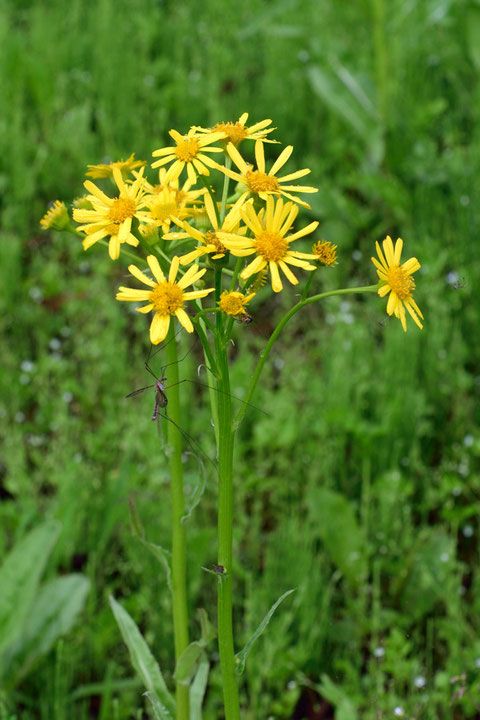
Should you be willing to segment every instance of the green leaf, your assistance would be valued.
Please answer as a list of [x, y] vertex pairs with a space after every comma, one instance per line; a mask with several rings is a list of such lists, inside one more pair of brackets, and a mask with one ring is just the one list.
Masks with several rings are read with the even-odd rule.
[[196, 674], [190, 689], [190, 720], [202, 720], [202, 706], [206, 688], [210, 666], [208, 661], [205, 657], [200, 663]]
[[144, 693], [151, 703], [155, 720], [172, 720], [172, 715], [167, 709], [160, 701], [157, 695], [154, 691], [148, 691]]
[[200, 618], [201, 632], [201, 641], [204, 647], [205, 647], [216, 637], [217, 633], [215, 628], [210, 622], [206, 610], [202, 608], [198, 608], [198, 613]]
[[82, 574], [71, 574], [56, 578], [43, 585], [34, 603], [20, 640], [17, 644], [16, 654], [23, 656], [23, 662], [22, 667], [18, 675], [18, 679], [24, 675], [35, 661], [51, 649], [59, 637], [67, 634], [71, 630], [84, 606], [91, 582]]
[[172, 592], [171, 575], [171, 566], [170, 562], [171, 554], [169, 551], [158, 545], [150, 542], [146, 540], [141, 540], [142, 544], [153, 554], [163, 567], [166, 573], [167, 584], [170, 591]]
[[187, 646], [178, 659], [174, 675], [175, 680], [179, 683], [184, 685], [188, 685], [192, 676], [194, 673], [196, 664], [203, 650], [203, 644], [197, 641], [194, 641]]
[[158, 697], [172, 715], [175, 715], [175, 702], [168, 690], [159, 666], [134, 621], [128, 613], [111, 595], [110, 604], [124, 640], [128, 648], [133, 666], [142, 679], [147, 690]]
[[321, 684], [318, 687], [320, 694], [333, 705], [336, 707], [335, 716], [336, 720], [357, 720], [358, 716], [355, 707], [350, 699], [341, 687], [335, 684], [327, 675], [323, 675]]
[[0, 655], [23, 632], [24, 625], [31, 611], [31, 607], [37, 592], [39, 583], [46, 564], [52, 550], [59, 536], [60, 526], [57, 522], [49, 521], [29, 532], [13, 549], [6, 558], [0, 571]]
[[[418, 620], [423, 616], [432, 611], [437, 603], [444, 602], [449, 595], [449, 591], [454, 592], [453, 588], [456, 584], [454, 569], [455, 551], [454, 540], [442, 532], [435, 532], [429, 537], [422, 539], [421, 544], [410, 560], [410, 571], [402, 587], [402, 603], [409, 608], [410, 616]], [[407, 568], [409, 563], [405, 562]]]
[[[323, 68], [317, 65], [311, 65], [307, 71], [308, 76], [313, 92], [338, 116], [352, 128], [366, 144], [370, 143], [373, 134], [377, 128], [377, 122], [373, 119], [370, 107], [366, 106], [365, 101], [360, 102], [358, 92], [354, 95], [351, 88], [352, 77], [349, 73], [350, 87], [345, 86], [343, 80], [338, 77], [329, 69]], [[355, 89], [358, 90], [359, 84], [355, 82]]]
[[185, 524], [190, 518], [193, 512], [198, 505], [204, 493], [206, 486], [206, 471], [202, 460], [197, 454], [197, 459], [200, 465], [201, 471], [199, 480], [192, 493], [188, 503], [186, 506], [186, 511], [181, 520], [182, 524]]
[[363, 582], [367, 572], [367, 566], [364, 534], [357, 521], [354, 509], [351, 503], [342, 495], [326, 488], [313, 488], [309, 496], [309, 503], [312, 520], [315, 524], [317, 531], [334, 563], [348, 580], [356, 584]]
[[236, 661], [236, 672], [239, 676], [244, 672], [246, 660], [254, 644], [263, 632], [269, 623], [275, 611], [285, 598], [294, 592], [296, 589], [290, 589], [283, 594], [272, 606], [259, 625], [242, 650], [237, 653], [235, 657]]
[[133, 494], [130, 494], [128, 501], [129, 508], [130, 522], [131, 528], [133, 535], [137, 537], [143, 541], [145, 538], [145, 531], [138, 512]]
[[467, 48], [473, 64], [478, 71], [480, 68], [480, 7], [471, 6], [467, 11], [465, 27], [466, 31]]

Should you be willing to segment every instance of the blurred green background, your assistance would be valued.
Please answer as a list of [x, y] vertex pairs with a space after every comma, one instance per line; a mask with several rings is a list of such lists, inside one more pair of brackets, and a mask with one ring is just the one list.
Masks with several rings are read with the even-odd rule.
[[[135, 618], [170, 681], [173, 670], [170, 602], [164, 571], [131, 532], [128, 499], [134, 502], [150, 541], [169, 547], [168, 471], [151, 419], [151, 396], [126, 402], [124, 395], [147, 382], [143, 365], [149, 347], [145, 320], [113, 300], [127, 270], [109, 260], [103, 247], [85, 253], [74, 237], [40, 231], [38, 223], [51, 200], [70, 201], [81, 193], [86, 164], [135, 155], [149, 161], [152, 150], [167, 143], [167, 131], [235, 119], [247, 110], [253, 123], [269, 116], [278, 128], [275, 137], [295, 147], [292, 168], [311, 167], [308, 182], [321, 188], [304, 219], [320, 220], [318, 235], [339, 245], [339, 265], [318, 272], [320, 287], [370, 284], [377, 280], [370, 259], [375, 242], [388, 234], [405, 238], [405, 255], [420, 259], [416, 297], [426, 319], [422, 333], [410, 322], [406, 335], [397, 320], [386, 322], [385, 304], [373, 295], [312, 305], [285, 328], [253, 402], [271, 413], [267, 418], [249, 410], [237, 444], [235, 509], [236, 639], [240, 648], [276, 598], [294, 587], [248, 659], [241, 685], [245, 719], [368, 720], [397, 717], [445, 720], [480, 717], [480, 578], [478, 569], [480, 486], [480, 352], [478, 340], [480, 264], [478, 260], [480, 140], [479, 136], [480, 2], [471, 0], [245, 0], [240, 3], [185, 0], [70, 0], [5, 0], [0, 6], [1, 385], [0, 556], [9, 558], [0, 577], [4, 580], [22, 568], [23, 583], [0, 597], [1, 720], [63, 720], [147, 718], [149, 712], [107, 601], [112, 593]], [[188, 525], [190, 609], [202, 607], [215, 619], [215, 579], [200, 568], [215, 563], [215, 483], [213, 476]], [[279, 297], [267, 293], [255, 309], [255, 324], [239, 327], [233, 369], [235, 394], [240, 395], [263, 343], [296, 294], [291, 287]], [[195, 388], [184, 394], [185, 427], [210, 455], [213, 450], [207, 398]], [[221, 719], [219, 662], [214, 652], [204, 720]], [[194, 349], [180, 369], [183, 377], [193, 376], [200, 358]], [[193, 457], [185, 465], [188, 491], [194, 488], [199, 468]]]

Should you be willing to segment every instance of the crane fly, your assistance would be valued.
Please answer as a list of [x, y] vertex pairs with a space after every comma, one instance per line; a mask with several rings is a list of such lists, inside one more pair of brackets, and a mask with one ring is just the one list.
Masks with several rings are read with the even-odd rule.
[[134, 391], [126, 396], [127, 399], [142, 393], [147, 390], [154, 388], [155, 390], [155, 402], [152, 417], [152, 421], [156, 421], [160, 414], [160, 408], [166, 408], [168, 401], [165, 391], [166, 390], [165, 385], [166, 377], [161, 377], [163, 378], [156, 379], [154, 383]]

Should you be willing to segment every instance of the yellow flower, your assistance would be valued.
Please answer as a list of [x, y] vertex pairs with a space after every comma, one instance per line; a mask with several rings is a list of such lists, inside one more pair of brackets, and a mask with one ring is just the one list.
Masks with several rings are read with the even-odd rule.
[[70, 222], [70, 217], [67, 208], [63, 202], [57, 200], [50, 205], [49, 209], [39, 222], [43, 229], [52, 229], [60, 231], [66, 228]]
[[400, 265], [401, 256], [403, 245], [403, 240], [398, 238], [394, 247], [391, 237], [387, 236], [383, 243], [383, 254], [378, 241], [376, 247], [379, 261], [373, 257], [371, 259], [376, 268], [381, 285], [378, 291], [379, 296], [383, 297], [390, 293], [387, 305], [387, 315], [394, 315], [401, 320], [402, 326], [406, 332], [406, 320], [405, 307], [420, 330], [423, 326], [419, 319], [424, 317], [413, 299], [412, 292], [415, 288], [415, 283], [412, 276], [421, 266], [416, 258], [411, 258]]
[[223, 291], [218, 302], [220, 309], [228, 315], [235, 316], [248, 314], [244, 306], [255, 296], [255, 292], [247, 295], [237, 291]]
[[119, 161], [106, 164], [88, 165], [88, 171], [85, 176], [96, 179], [109, 177], [113, 176], [113, 172], [114, 168], [118, 168], [123, 175], [127, 175], [132, 171], [146, 165], [146, 161], [135, 160], [135, 154], [133, 153], [125, 162], [123, 159]]
[[197, 180], [197, 173], [203, 175], [209, 175], [208, 167], [217, 167], [213, 160], [204, 153], [211, 152], [224, 152], [220, 147], [206, 147], [223, 138], [223, 132], [210, 133], [201, 137], [196, 134], [195, 128], [191, 128], [186, 135], [182, 135], [175, 130], [170, 130], [169, 134], [176, 143], [176, 147], [168, 147], [159, 149], [153, 152], [153, 157], [160, 157], [160, 159], [152, 163], [152, 168], [159, 167], [174, 161], [167, 174], [169, 182], [178, 178], [186, 165], [188, 178], [193, 185]]
[[330, 266], [336, 264], [336, 252], [337, 246], [328, 241], [320, 241], [315, 243], [312, 249], [313, 254], [315, 255], [317, 260], [327, 266]]
[[278, 171], [285, 165], [293, 151], [293, 146], [287, 146], [280, 154], [268, 173], [266, 171], [263, 141], [258, 139], [255, 144], [255, 152], [257, 169], [253, 169], [242, 157], [236, 147], [231, 142], [227, 146], [227, 151], [240, 172], [236, 172], [223, 166], [217, 165], [215, 166], [232, 179], [246, 187], [240, 198], [245, 199], [250, 196], [259, 197], [264, 201], [270, 195], [282, 195], [290, 200], [307, 208], [311, 206], [294, 195], [301, 193], [315, 193], [319, 189], [307, 186], [283, 184], [311, 173], [310, 169], [299, 170], [282, 177], [277, 177]]
[[155, 185], [145, 182], [144, 187], [146, 193], [145, 202], [148, 209], [139, 213], [139, 219], [146, 224], [153, 223], [162, 228], [162, 233], [167, 233], [173, 220], [178, 218], [183, 219], [192, 215], [194, 205], [205, 192], [204, 188], [192, 191], [191, 187], [192, 183], [188, 179], [180, 189], [178, 179], [168, 183], [168, 175], [165, 168], [161, 168], [159, 174], [159, 184]]
[[211, 229], [202, 232], [198, 229], [185, 222], [178, 220], [175, 221], [184, 231], [183, 233], [175, 232], [169, 233], [165, 235], [165, 239], [177, 239], [190, 237], [198, 241], [200, 244], [196, 249], [180, 258], [180, 263], [183, 265], [187, 264], [206, 254], [211, 255], [212, 259], [214, 260], [224, 257], [227, 250], [218, 237], [219, 230], [229, 233], [241, 233], [246, 231], [246, 228], [239, 229], [239, 224], [241, 219], [239, 211], [242, 203], [237, 202], [230, 210], [226, 216], [220, 229], [215, 208], [212, 197], [207, 193], [204, 198], [205, 208]]
[[271, 128], [266, 127], [272, 123], [272, 119], [266, 119], [248, 127], [246, 125], [248, 118], [248, 113], [243, 113], [237, 122], [219, 122], [209, 129], [195, 126], [195, 130], [200, 133], [223, 132], [223, 138], [237, 146], [245, 139], [249, 139], [253, 140], [262, 139], [266, 142], [278, 142], [266, 139], [268, 134], [277, 128]]
[[256, 253], [256, 258], [242, 271], [241, 277], [245, 279], [267, 267], [270, 271], [272, 287], [275, 292], [280, 292], [283, 288], [279, 268], [291, 283], [295, 285], [299, 282], [288, 265], [300, 267], [307, 270], [315, 270], [316, 266], [310, 264], [306, 260], [315, 259], [315, 255], [290, 250], [290, 243], [314, 231], [318, 225], [317, 221], [313, 222], [290, 236], [286, 236], [298, 213], [298, 207], [291, 202], [285, 203], [280, 197], [276, 202], [270, 194], [266, 201], [266, 211], [261, 210], [257, 215], [253, 205], [253, 201], [249, 201], [241, 210], [242, 218], [253, 234], [253, 238], [246, 238], [239, 235], [219, 232], [220, 239], [234, 256], [248, 256]]
[[112, 198], [106, 195], [91, 181], [85, 181], [84, 186], [91, 194], [86, 197], [93, 205], [93, 210], [76, 208], [73, 212], [74, 220], [82, 224], [77, 229], [86, 233], [83, 245], [85, 251], [103, 237], [110, 236], [109, 245], [109, 253], [112, 260], [119, 258], [120, 245], [125, 242], [133, 246], [137, 246], [139, 241], [131, 232], [132, 219], [139, 216], [139, 211], [144, 205], [143, 192], [143, 167], [132, 185], [127, 185], [124, 181], [121, 172], [118, 167], [113, 167], [113, 177], [119, 191], [118, 197]]
[[206, 269], [199, 270], [197, 265], [191, 266], [178, 282], [175, 281], [179, 266], [179, 259], [176, 255], [172, 260], [169, 272], [168, 279], [166, 279], [155, 256], [149, 254], [147, 261], [155, 281], [148, 277], [135, 265], [130, 265], [128, 269], [135, 278], [151, 288], [150, 290], [135, 289], [121, 286], [116, 296], [116, 300], [137, 302], [146, 301], [147, 305], [137, 309], [141, 313], [155, 312], [150, 328], [150, 340], [152, 344], [157, 344], [163, 341], [167, 335], [170, 324], [171, 316], [175, 315], [183, 327], [190, 333], [194, 330], [193, 324], [183, 307], [186, 301], [206, 297], [214, 288], [196, 291], [184, 292], [185, 288], [197, 282], [205, 273]]

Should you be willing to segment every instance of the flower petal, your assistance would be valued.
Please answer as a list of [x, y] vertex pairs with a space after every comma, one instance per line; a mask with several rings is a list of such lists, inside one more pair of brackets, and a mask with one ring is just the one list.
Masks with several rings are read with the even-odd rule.
[[136, 278], [141, 282], [151, 287], [155, 287], [155, 283], [152, 279], [147, 276], [135, 265], [132, 264], [128, 266], [129, 272]]
[[285, 147], [281, 154], [279, 156], [267, 175], [271, 176], [275, 175], [280, 168], [287, 162], [291, 155], [293, 151], [293, 146], [289, 146]]
[[149, 255], [146, 259], [152, 273], [157, 282], [160, 283], [165, 281], [165, 278], [161, 269], [157, 258], [153, 255]]
[[181, 324], [187, 332], [192, 333], [194, 329], [193, 325], [189, 317], [185, 311], [181, 308], [176, 310], [175, 314]]
[[159, 313], [155, 313], [150, 326], [150, 340], [152, 344], [156, 345], [163, 341], [167, 335], [170, 323], [171, 315], [160, 315]]
[[275, 262], [271, 261], [270, 260], [269, 265], [271, 276], [272, 289], [276, 292], [279, 292], [284, 288], [280, 276], [278, 266]]

